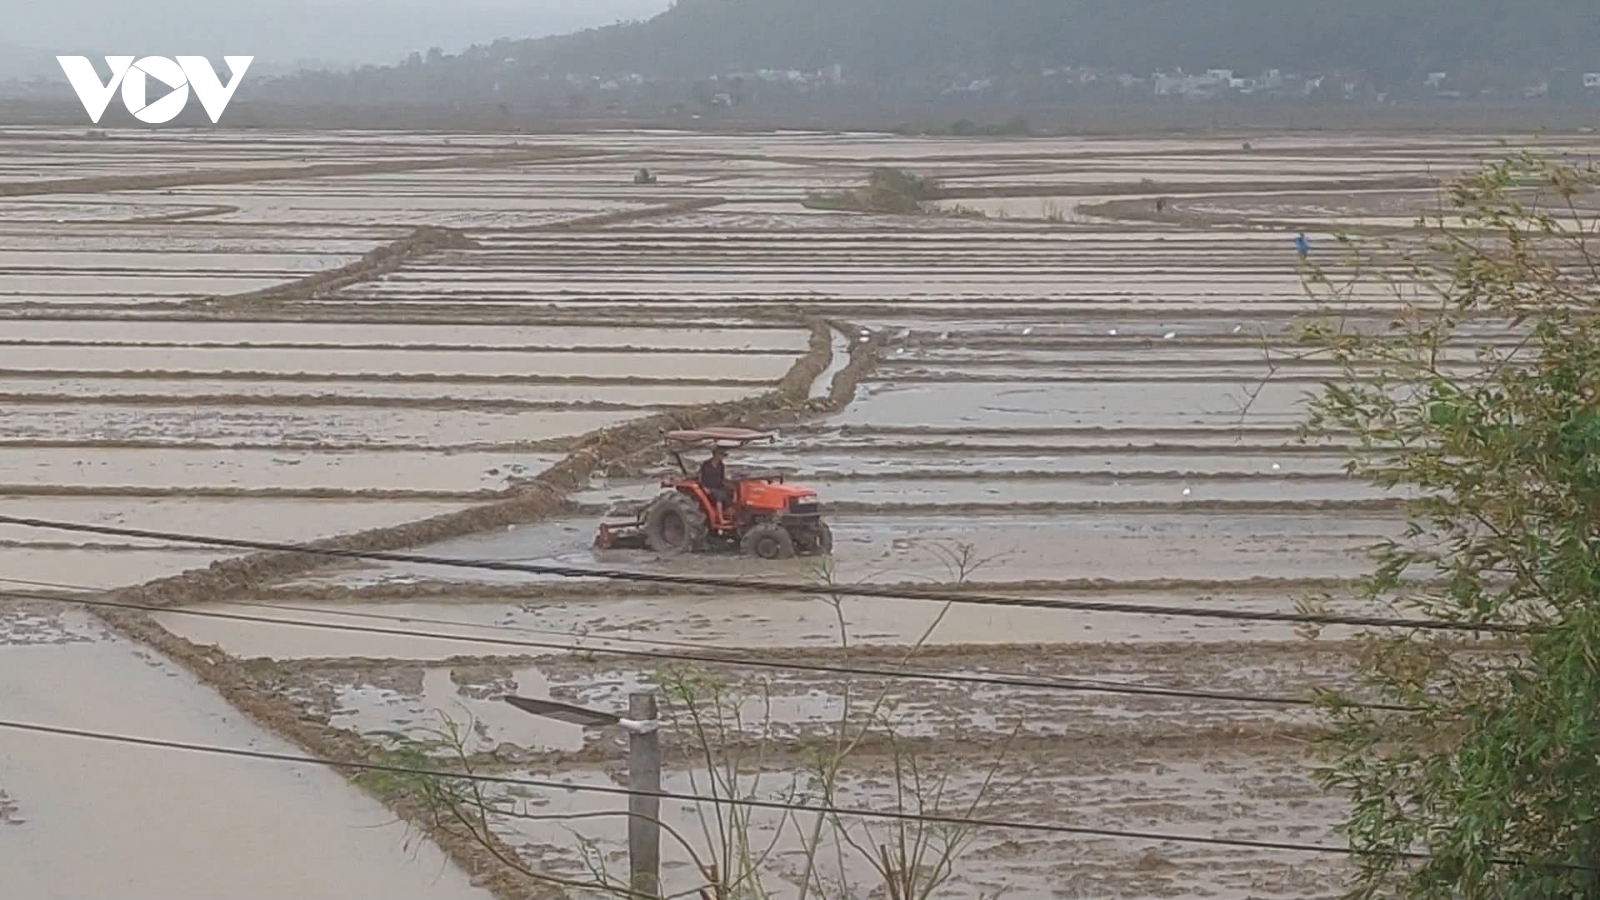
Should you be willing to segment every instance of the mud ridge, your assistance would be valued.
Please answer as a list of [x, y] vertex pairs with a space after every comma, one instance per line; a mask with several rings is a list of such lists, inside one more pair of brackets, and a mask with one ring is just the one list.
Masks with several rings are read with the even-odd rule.
[[367, 252], [358, 260], [336, 268], [315, 273], [285, 284], [245, 293], [208, 298], [199, 303], [245, 305], [293, 300], [308, 300], [358, 282], [379, 278], [398, 269], [413, 259], [447, 249], [473, 249], [479, 245], [459, 230], [432, 226], [420, 226], [405, 236]]
[[350, 163], [323, 163], [301, 166], [202, 170], [142, 175], [105, 176], [25, 182], [0, 182], [0, 197], [32, 196], [52, 194], [93, 194], [124, 191], [162, 189], [187, 186], [240, 184], [272, 181], [411, 172], [457, 168], [485, 168], [593, 157], [596, 152], [570, 147], [518, 151], [510, 153], [487, 153], [428, 159], [405, 159]]
[[122, 221], [116, 224], [137, 225], [144, 225], [170, 223], [232, 214], [240, 211], [240, 207], [231, 205], [215, 205], [181, 212], [135, 218]]
[[478, 230], [483, 236], [549, 231], [587, 230], [605, 228], [610, 226], [701, 211], [723, 204], [726, 200], [717, 196], [691, 199], [639, 209], [630, 209], [529, 226], [497, 229], [489, 228]]

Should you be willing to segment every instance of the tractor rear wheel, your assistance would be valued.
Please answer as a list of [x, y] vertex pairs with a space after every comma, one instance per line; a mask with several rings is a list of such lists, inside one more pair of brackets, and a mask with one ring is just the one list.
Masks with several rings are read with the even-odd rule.
[[754, 526], [742, 539], [741, 546], [745, 553], [766, 560], [778, 560], [794, 558], [796, 554], [795, 542], [791, 534], [783, 527], [775, 523], [768, 522]]
[[679, 491], [668, 491], [659, 495], [646, 509], [642, 517], [642, 526], [647, 547], [656, 553], [671, 554], [702, 551], [706, 547], [709, 525], [706, 514], [692, 497]]

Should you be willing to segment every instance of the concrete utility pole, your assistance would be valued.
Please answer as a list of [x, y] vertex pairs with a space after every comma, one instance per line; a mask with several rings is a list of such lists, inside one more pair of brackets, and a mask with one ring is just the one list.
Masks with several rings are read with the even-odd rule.
[[630, 868], [630, 889], [637, 895], [660, 898], [660, 793], [662, 789], [657, 701], [654, 692], [631, 692], [628, 717], [552, 701], [510, 696], [502, 698], [509, 704], [531, 714], [579, 725], [586, 728], [622, 727], [629, 735], [628, 775], [629, 799], [628, 835]]
[[[632, 793], [629, 798], [629, 850], [631, 886], [636, 892], [652, 897], [660, 897], [660, 823], [661, 761], [658, 729], [629, 732], [628, 785]], [[634, 692], [629, 695], [629, 719], [654, 722], [658, 713], [655, 694], [648, 692]]]

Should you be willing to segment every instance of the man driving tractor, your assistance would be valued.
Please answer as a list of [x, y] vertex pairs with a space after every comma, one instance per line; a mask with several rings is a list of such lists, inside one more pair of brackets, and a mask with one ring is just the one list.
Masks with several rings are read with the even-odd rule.
[[715, 503], [722, 507], [727, 506], [731, 499], [727, 489], [725, 463], [726, 450], [719, 445], [712, 447], [711, 455], [699, 468], [698, 481]]
[[[820, 502], [814, 489], [788, 483], [783, 473], [728, 472], [725, 467], [728, 446], [745, 447], [754, 442], [772, 443], [775, 435], [741, 428], [716, 427], [666, 432], [663, 436], [667, 452], [676, 465], [677, 474], [667, 474], [661, 481], [662, 492], [627, 522], [601, 522], [595, 542], [600, 549], [648, 549], [658, 553], [683, 553], [737, 548], [761, 559], [787, 559], [799, 555], [824, 555], [832, 552], [832, 533], [822, 516]], [[711, 457], [694, 469], [684, 457], [685, 451], [708, 446]]]

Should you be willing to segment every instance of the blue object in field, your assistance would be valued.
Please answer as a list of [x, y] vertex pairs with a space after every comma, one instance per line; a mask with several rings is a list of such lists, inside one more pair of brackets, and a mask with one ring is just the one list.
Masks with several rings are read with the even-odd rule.
[[1294, 243], [1298, 253], [1302, 257], [1308, 256], [1310, 248], [1309, 240], [1304, 232], [1300, 232], [1295, 236]]

